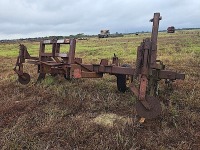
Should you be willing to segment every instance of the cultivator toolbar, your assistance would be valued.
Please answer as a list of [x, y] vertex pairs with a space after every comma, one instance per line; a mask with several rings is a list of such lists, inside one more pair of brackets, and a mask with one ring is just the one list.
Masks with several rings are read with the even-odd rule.
[[[130, 89], [138, 99], [136, 104], [136, 108], [138, 115], [144, 118], [149, 118], [149, 119], [157, 117], [161, 112], [161, 107], [159, 99], [157, 97], [158, 93], [157, 91], [158, 87], [158, 83], [161, 79], [165, 80], [167, 84], [171, 84], [174, 80], [179, 79], [184, 79], [185, 75], [176, 72], [165, 70], [165, 65], [159, 60], [157, 60], [157, 41], [159, 22], [161, 20], [160, 13], [155, 13], [153, 19], [149, 20], [153, 23], [151, 38], [145, 38], [137, 50], [137, 55], [136, 68], [132, 68], [131, 66], [126, 64], [121, 66], [119, 64], [118, 58], [115, 54], [110, 65], [107, 59], [102, 59], [99, 64], [83, 64], [81, 58], [76, 58], [75, 55], [76, 39], [52, 40], [46, 40], [40, 43], [39, 57], [31, 57], [28, 52], [26, 47], [24, 45], [20, 45], [20, 50], [18, 58], [14, 70], [18, 75], [18, 81], [22, 84], [28, 84], [30, 81], [30, 74], [24, 73], [23, 66], [25, 62], [37, 65], [39, 75], [37, 80], [39, 81], [45, 78], [47, 74], [55, 75], [59, 74], [63, 75], [66, 79], [79, 78], [99, 78], [103, 77], [103, 74], [107, 73], [111, 75], [115, 75], [117, 78], [117, 87], [120, 92], [125, 92], [127, 88], [127, 78], [131, 81], [129, 85]], [[60, 53], [60, 48], [61, 44], [70, 44], [68, 53]], [[45, 45], [52, 45], [52, 51], [49, 53], [45, 51]]]

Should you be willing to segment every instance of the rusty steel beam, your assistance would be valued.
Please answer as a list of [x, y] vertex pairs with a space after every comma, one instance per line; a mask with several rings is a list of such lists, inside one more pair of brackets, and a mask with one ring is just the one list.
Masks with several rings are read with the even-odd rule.
[[179, 79], [184, 80], [185, 78], [185, 74], [181, 73], [174, 72], [167, 70], [161, 70], [159, 73], [159, 79], [167, 79], [174, 80]]
[[103, 77], [103, 73], [90, 72], [86, 72], [82, 71], [81, 73], [81, 77], [84, 78], [102, 78]]
[[160, 13], [154, 13], [154, 15], [153, 19], [150, 20], [154, 23], [153, 24], [151, 38], [152, 45], [150, 46], [152, 46], [151, 53], [151, 64], [155, 64], [156, 63], [157, 53], [157, 40], [158, 36], [159, 22], [162, 18], [160, 15]]
[[68, 64], [73, 64], [75, 61], [75, 52], [76, 44], [76, 40], [75, 39], [71, 39], [70, 42], [70, 48], [68, 56], [69, 57], [68, 62]]

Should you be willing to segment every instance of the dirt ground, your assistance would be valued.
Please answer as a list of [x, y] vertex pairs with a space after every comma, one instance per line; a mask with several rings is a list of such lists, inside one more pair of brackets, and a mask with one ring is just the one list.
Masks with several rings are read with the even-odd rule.
[[[162, 109], [162, 113], [160, 117], [150, 120], [146, 120], [142, 125], [138, 121], [138, 117], [135, 110], [136, 97], [129, 91], [122, 93], [118, 92], [116, 86], [116, 77], [107, 75], [102, 79], [84, 79], [67, 81], [61, 76], [54, 77], [48, 76], [42, 83], [35, 84], [37, 77], [36, 68], [31, 65], [26, 65], [26, 69], [32, 76], [31, 82], [27, 85], [22, 85], [18, 83], [16, 75], [12, 69], [17, 58], [11, 57], [1, 57], [0, 70], [0, 149], [52, 149], [60, 150], [72, 149], [77, 150], [81, 149], [92, 150], [125, 150], [146, 149], [150, 150], [161, 149], [189, 149], [196, 150], [200, 149], [200, 79], [199, 81], [200, 74], [199, 53], [194, 54], [188, 53], [181, 55], [182, 60], [169, 59], [167, 58], [169, 51], [164, 54], [160, 54], [161, 58], [168, 64], [168, 68], [186, 73], [186, 79], [183, 81], [176, 81], [173, 86], [174, 91], [166, 96], [164, 83], [161, 82], [160, 89], [160, 94]], [[167, 98], [170, 102], [168, 106], [165, 104]]]

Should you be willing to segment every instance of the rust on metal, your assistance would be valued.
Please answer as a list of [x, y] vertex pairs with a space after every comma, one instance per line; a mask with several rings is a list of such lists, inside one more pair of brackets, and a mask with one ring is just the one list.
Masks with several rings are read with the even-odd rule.
[[136, 109], [138, 114], [143, 118], [151, 119], [155, 118], [159, 116], [161, 111], [161, 105], [159, 99], [157, 97], [149, 96], [151, 95], [146, 95], [146, 100], [148, 104], [150, 107], [150, 109], [147, 109], [144, 105], [144, 104], [139, 101], [136, 102]]
[[[167, 70], [165, 70], [165, 66], [161, 60], [157, 60], [157, 43], [159, 23], [161, 19], [160, 13], [154, 13], [153, 19], [150, 21], [153, 22], [151, 38], [147, 38], [143, 40], [137, 50], [137, 56], [135, 68], [125, 64], [120, 66], [118, 57], [114, 54], [111, 64], [109, 64], [107, 59], [103, 59], [97, 64], [86, 64], [82, 63], [82, 58], [77, 58], [75, 54], [76, 44], [76, 39], [50, 40], [45, 40], [40, 42], [39, 57], [31, 57], [25, 45], [20, 45], [19, 50], [19, 55], [17, 61], [15, 65], [14, 70], [18, 76], [18, 81], [22, 84], [28, 84], [30, 81], [30, 75], [24, 72], [23, 65], [24, 67], [24, 63], [28, 63], [33, 64], [37, 66], [38, 77], [37, 81], [43, 80], [49, 74], [54, 75], [58, 74], [62, 75], [65, 79], [80, 78], [102, 78], [105, 73], [116, 76], [117, 80], [117, 86], [119, 91], [125, 92], [127, 83], [126, 82], [129, 76], [130, 81], [131, 81], [129, 85], [130, 89], [137, 98], [136, 109], [139, 116], [149, 119], [157, 117], [161, 114], [161, 107], [160, 102], [158, 98], [158, 85], [159, 81], [163, 79], [167, 81], [166, 83], [171, 82], [177, 79], [183, 80], [185, 78], [185, 74]], [[64, 53], [60, 53], [60, 47], [64, 44], [69, 44], [69, 50]], [[51, 45], [52, 47], [51, 52], [46, 52], [46, 45]]]

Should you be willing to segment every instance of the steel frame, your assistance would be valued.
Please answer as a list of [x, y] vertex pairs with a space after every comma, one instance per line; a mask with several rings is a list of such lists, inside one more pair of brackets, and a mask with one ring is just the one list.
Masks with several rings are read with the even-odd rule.
[[[40, 42], [39, 57], [31, 57], [28, 52], [26, 47], [24, 45], [20, 45], [20, 50], [14, 70], [18, 74], [18, 78], [20, 83], [25, 84], [29, 83], [30, 79], [29, 74], [25, 73], [24, 74], [23, 65], [25, 62], [37, 65], [39, 74], [38, 81], [44, 79], [46, 74], [53, 74], [51, 75], [62, 74], [66, 79], [79, 78], [99, 78], [103, 77], [103, 74], [107, 73], [111, 75], [115, 75], [120, 83], [120, 80], [127, 76], [132, 77], [131, 82], [129, 85], [130, 89], [136, 96], [138, 100], [136, 104], [136, 109], [139, 116], [146, 118], [154, 118], [161, 114], [161, 108], [160, 103], [157, 97], [157, 93], [158, 83], [161, 79], [165, 79], [167, 83], [171, 83], [177, 79], [185, 79], [185, 74], [175, 72], [167, 70], [165, 70], [165, 66], [161, 60], [157, 60], [157, 39], [158, 35], [159, 21], [161, 20], [160, 13], [154, 13], [154, 17], [150, 20], [153, 24], [151, 38], [145, 38], [137, 50], [137, 55], [136, 68], [129, 67], [125, 66], [119, 66], [118, 57], [114, 56], [110, 65], [107, 59], [102, 59], [99, 64], [83, 64], [81, 58], [75, 58], [76, 40], [74, 39], [52, 40], [47, 40]], [[60, 48], [61, 44], [69, 44], [69, 49], [68, 53], [60, 53]], [[49, 54], [45, 50], [45, 45], [52, 45], [52, 50]], [[122, 87], [122, 92], [126, 91]]]

